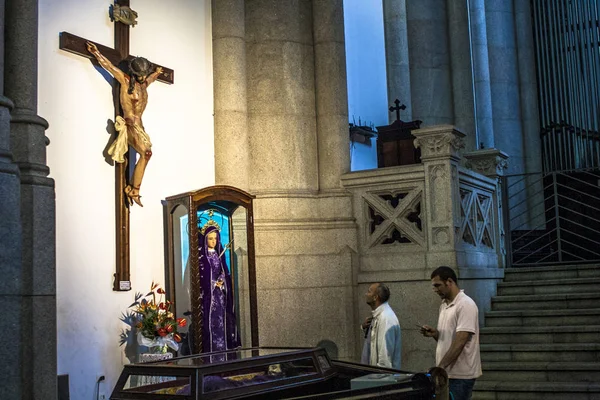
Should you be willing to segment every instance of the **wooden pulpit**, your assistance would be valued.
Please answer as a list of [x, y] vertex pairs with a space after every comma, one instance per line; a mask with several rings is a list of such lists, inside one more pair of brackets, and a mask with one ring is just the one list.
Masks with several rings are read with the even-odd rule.
[[407, 122], [400, 120], [399, 115], [399, 111], [407, 108], [403, 105], [400, 105], [400, 100], [395, 100], [396, 107], [390, 107], [390, 111], [396, 111], [397, 119], [391, 124], [377, 127], [378, 134], [377, 143], [377, 159], [379, 168], [402, 165], [407, 165], [420, 163], [421, 150], [415, 147], [413, 142], [415, 138], [411, 132], [414, 129], [419, 129], [422, 121], [418, 120]]

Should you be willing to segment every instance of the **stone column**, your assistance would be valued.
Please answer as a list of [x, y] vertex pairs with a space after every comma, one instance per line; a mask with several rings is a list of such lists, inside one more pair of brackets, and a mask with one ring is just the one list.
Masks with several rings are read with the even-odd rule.
[[455, 227], [460, 225], [460, 205], [458, 164], [460, 160], [459, 150], [464, 147], [464, 134], [448, 124], [416, 130], [412, 132], [415, 137], [415, 146], [421, 148], [421, 158], [425, 175], [425, 197], [427, 201], [425, 213], [429, 247], [426, 262], [428, 268], [432, 270], [441, 265], [447, 265], [451, 267], [457, 267], [457, 261], [455, 245], [457, 241]]
[[[412, 120], [411, 85], [407, 28], [406, 0], [383, 0], [384, 26], [386, 57], [387, 87], [388, 103], [392, 103], [397, 98], [407, 107], [403, 112], [403, 119], [407, 121]], [[394, 113], [389, 113], [389, 124], [396, 120]]]
[[488, 51], [494, 135], [494, 147], [506, 152], [511, 155], [510, 173], [524, 173], [523, 132], [521, 122], [522, 109], [521, 111], [517, 49], [515, 33], [514, 10], [512, 1], [503, 1], [485, 0], [485, 12], [486, 16]]
[[348, 106], [345, 51], [343, 0], [312, 0], [313, 14], [313, 31], [315, 66], [315, 85], [317, 124], [317, 131], [319, 178], [319, 190], [339, 189], [341, 185], [340, 176], [350, 170], [348, 118]]
[[494, 129], [493, 122], [489, 64], [488, 54], [487, 31], [485, 8], [485, 0], [467, 0], [470, 16], [469, 21], [472, 59], [476, 125], [478, 139], [476, 145], [473, 149], [494, 147]]
[[542, 171], [541, 149], [537, 83], [535, 65], [535, 50], [533, 40], [532, 15], [530, 2], [526, 1], [520, 2], [514, 2], [515, 10], [515, 21], [518, 58], [518, 66], [521, 108], [522, 112], [522, 117], [523, 135], [524, 139], [523, 143], [525, 158], [525, 172], [530, 173], [534, 173]]
[[[20, 371], [23, 365], [23, 347], [27, 345], [21, 338], [22, 321], [21, 314], [23, 299], [21, 295], [21, 233], [20, 210], [20, 183], [18, 167], [13, 163], [10, 148], [10, 111], [13, 107], [13, 103], [4, 95], [4, 79], [0, 79], [0, 238], [0, 276], [0, 301], [3, 305], [3, 316], [0, 320], [0, 331], [6, 335], [5, 341], [10, 344], [1, 347], [0, 354], [0, 374], [3, 382], [0, 386], [0, 399], [22, 399]], [[4, 12], [0, 16], [0, 76], [4, 77]], [[0, 9], [4, 10], [5, 2], [1, 0]]]
[[248, 190], [249, 159], [247, 111], [245, 19], [244, 0], [212, 0], [213, 56], [214, 90], [215, 165], [215, 178], [216, 184], [225, 184]]
[[254, 216], [260, 345], [314, 346], [320, 343], [334, 342], [340, 358], [349, 360], [354, 355], [356, 326], [353, 304], [354, 292], [352, 263], [356, 246], [356, 236], [350, 196], [340, 189], [340, 174], [348, 169], [348, 127], [345, 77], [342, 2], [337, 0], [245, 0], [246, 13], [248, 126], [250, 150], [250, 191], [255, 195]]
[[446, 7], [447, 1], [443, 0], [406, 1], [409, 53], [411, 84], [412, 118], [422, 120], [425, 126], [444, 124], [452, 124], [454, 116], [452, 94], [452, 84], [449, 49], [448, 26]]
[[469, 26], [469, 15], [466, 1], [450, 1], [447, 4], [451, 66], [452, 76], [452, 92], [454, 108], [454, 125], [468, 136], [465, 137], [465, 147], [468, 149], [477, 149], [475, 114], [473, 79], [471, 50]]
[[519, 81], [523, 137], [524, 170], [527, 174], [523, 182], [525, 189], [522, 193], [527, 199], [527, 222], [526, 226], [532, 229], [544, 229], [546, 222], [545, 218], [544, 189], [543, 180], [540, 175], [542, 171], [542, 146], [540, 138], [540, 129], [537, 80], [536, 73], [535, 50], [533, 40], [532, 15], [530, 2], [515, 2], [515, 23], [517, 43]]
[[49, 143], [45, 133], [48, 123], [37, 115], [37, 50], [38, 0], [8, 1], [6, 7], [5, 94], [13, 100], [15, 106], [11, 114], [11, 149], [14, 160], [20, 170], [21, 183], [22, 257], [22, 274], [17, 297], [21, 303], [20, 341], [26, 344], [23, 348], [21, 370], [22, 399], [51, 399], [57, 396], [56, 305], [55, 245], [55, 204], [54, 181], [48, 177], [49, 170], [46, 164], [46, 147]]
[[248, 107], [248, 128], [250, 151], [250, 190], [255, 193], [267, 191], [285, 191], [289, 193], [316, 192], [318, 188], [318, 167], [315, 104], [315, 64], [313, 48], [312, 0], [247, 0], [245, 4], [246, 16]]

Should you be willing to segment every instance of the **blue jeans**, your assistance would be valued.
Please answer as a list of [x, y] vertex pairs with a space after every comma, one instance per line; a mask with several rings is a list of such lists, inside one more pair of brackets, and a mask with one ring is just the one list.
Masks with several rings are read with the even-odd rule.
[[449, 379], [449, 390], [451, 394], [451, 399], [456, 400], [471, 400], [472, 391], [476, 379]]

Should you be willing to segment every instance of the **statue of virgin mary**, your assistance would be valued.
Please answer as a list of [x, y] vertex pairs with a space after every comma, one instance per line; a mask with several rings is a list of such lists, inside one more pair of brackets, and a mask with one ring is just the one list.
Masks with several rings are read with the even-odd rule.
[[199, 249], [200, 257], [199, 262], [201, 294], [201, 300], [203, 312], [202, 323], [202, 352], [212, 352], [233, 349], [240, 346], [240, 341], [236, 321], [235, 309], [232, 285], [231, 273], [227, 265], [220, 235], [220, 226], [211, 218], [200, 231]]

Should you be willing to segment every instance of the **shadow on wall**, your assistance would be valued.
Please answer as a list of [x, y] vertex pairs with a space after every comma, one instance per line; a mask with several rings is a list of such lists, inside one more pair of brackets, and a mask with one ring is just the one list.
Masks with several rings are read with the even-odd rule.
[[137, 328], [135, 323], [136, 319], [135, 313], [131, 311], [127, 311], [121, 315], [120, 320], [128, 326], [128, 327], [122, 330], [120, 336], [120, 340], [119, 342], [120, 346], [125, 346], [125, 355], [130, 362], [131, 363], [137, 363], [138, 346], [139, 347], [137, 340]]
[[320, 340], [322, 341], [318, 342], [316, 346], [322, 348], [326, 350], [331, 360], [332, 359], [338, 359], [338, 347], [333, 341], [329, 340]]

